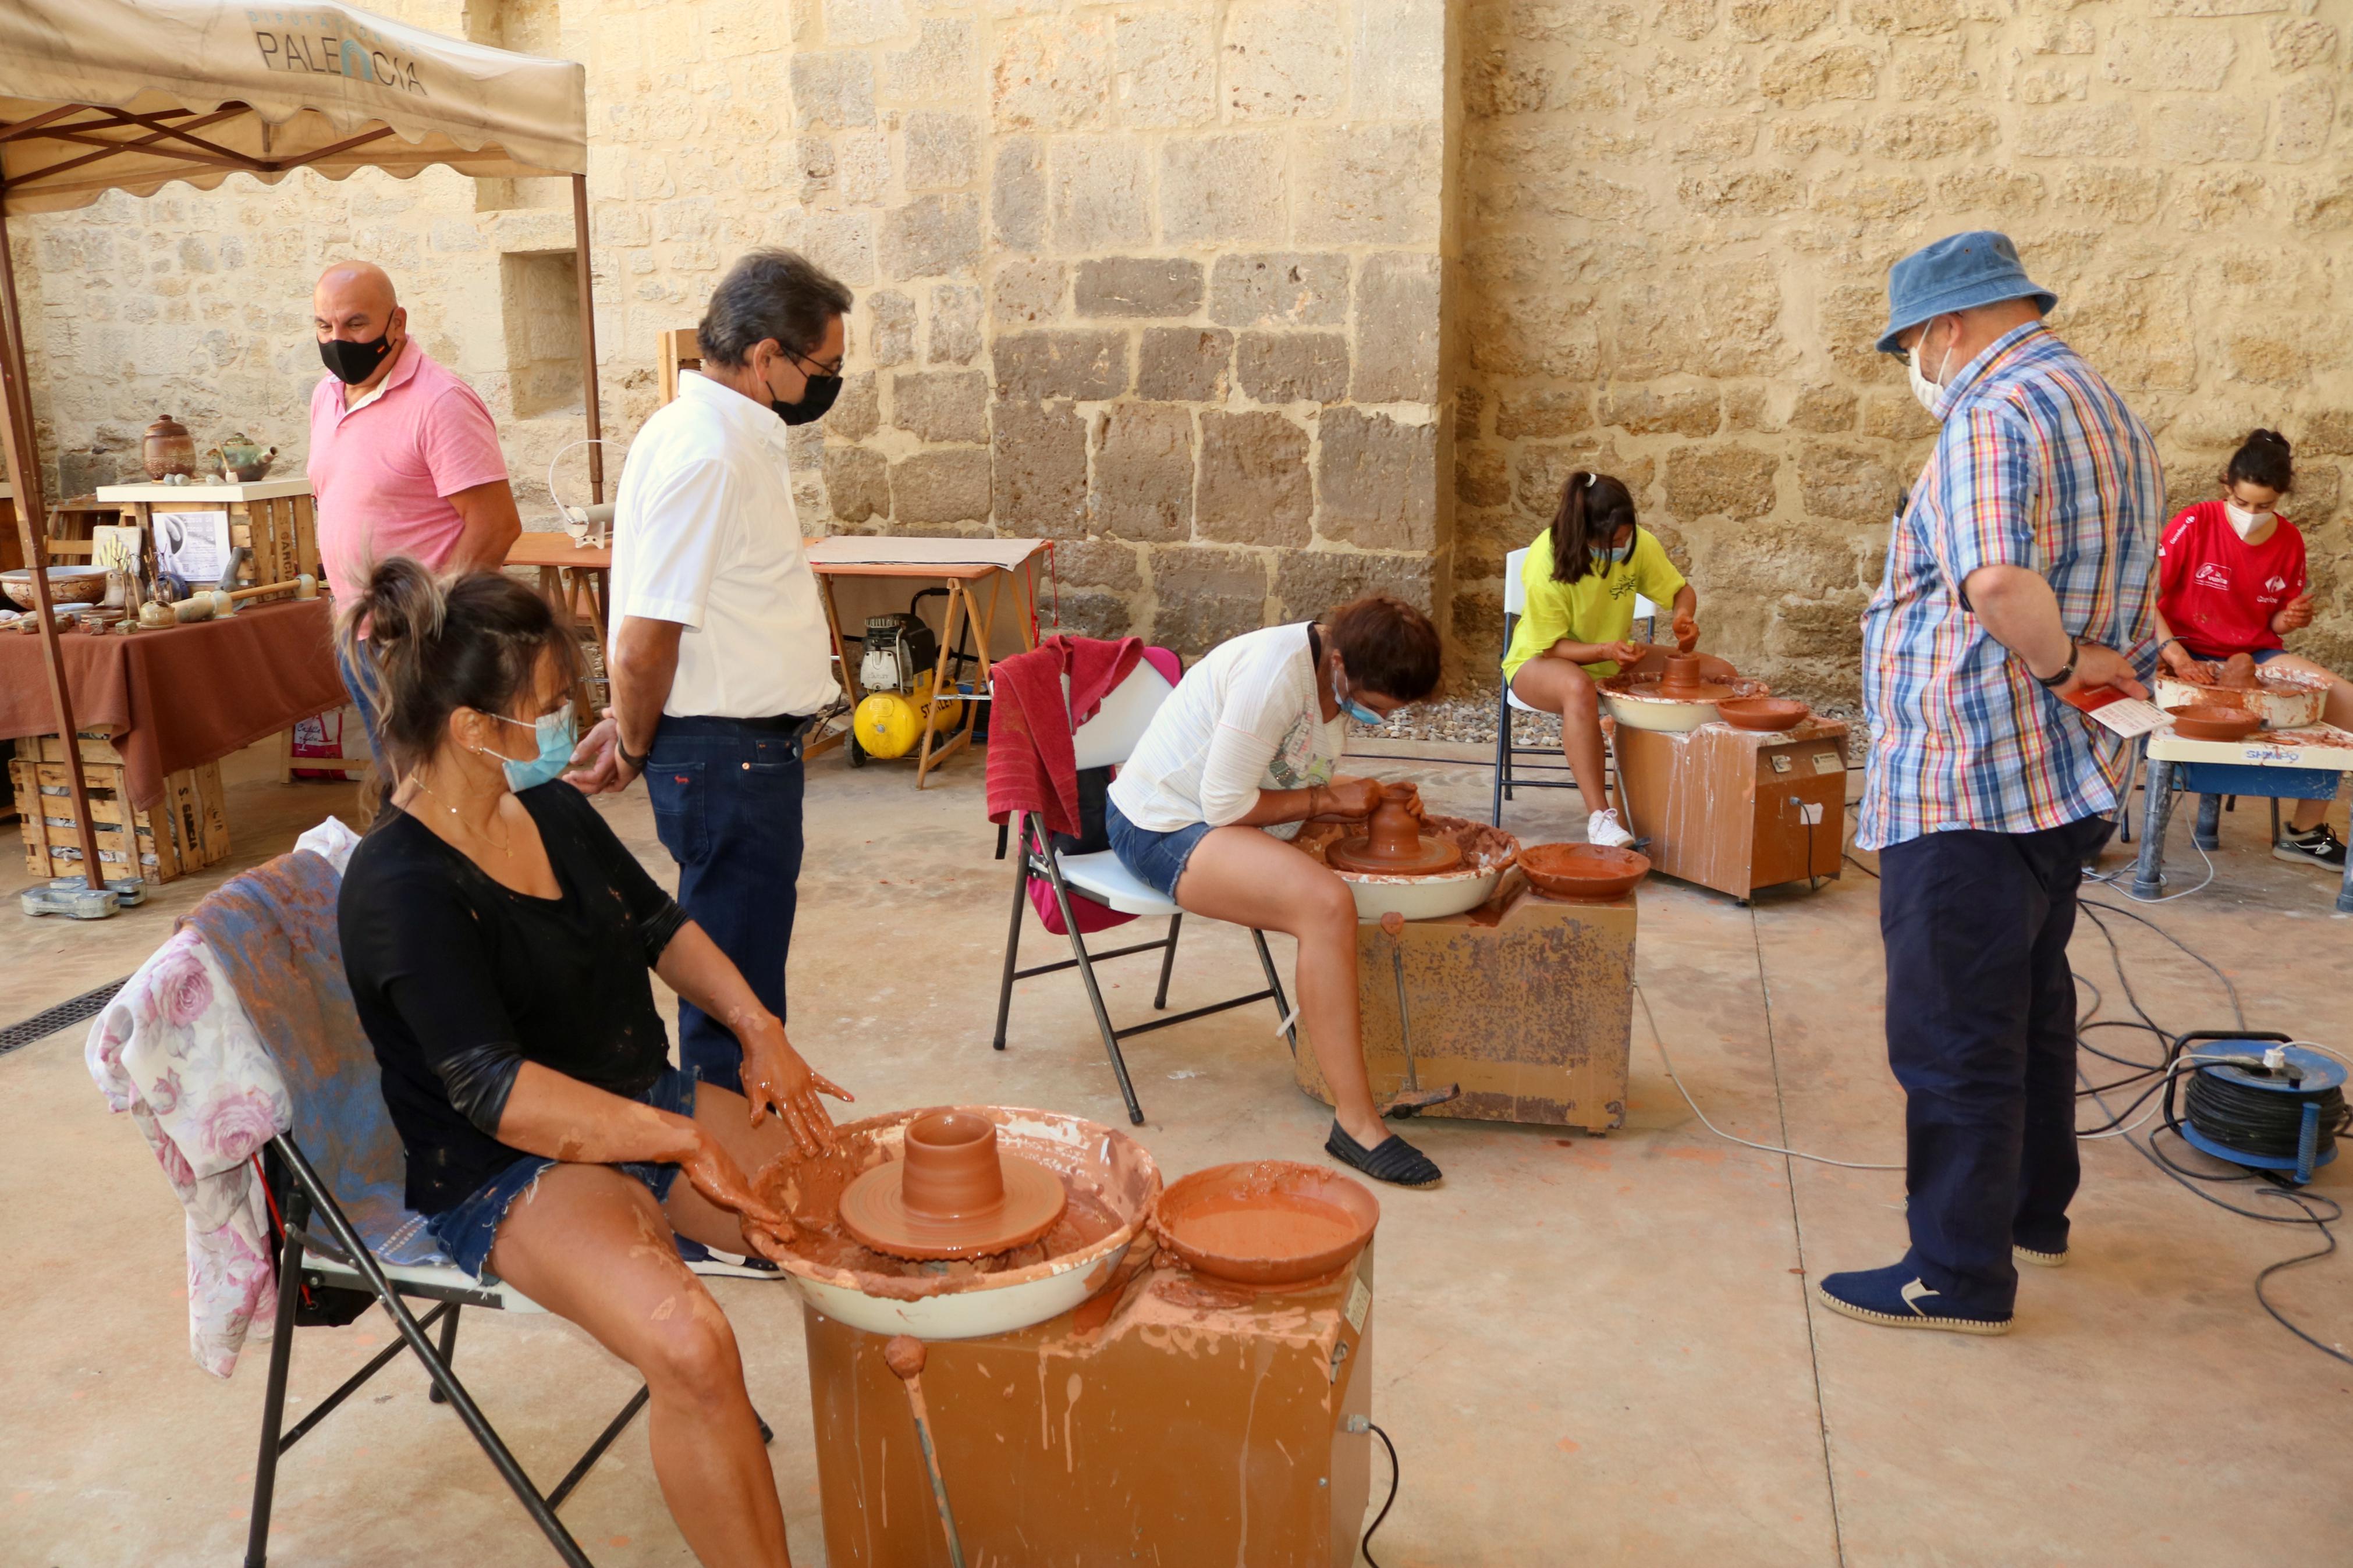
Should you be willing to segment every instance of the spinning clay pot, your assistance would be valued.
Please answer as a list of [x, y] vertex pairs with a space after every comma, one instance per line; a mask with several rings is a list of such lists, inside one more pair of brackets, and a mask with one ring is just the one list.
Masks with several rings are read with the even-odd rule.
[[1461, 848], [1452, 842], [1423, 836], [1418, 793], [1411, 785], [1390, 786], [1369, 819], [1366, 837], [1341, 840], [1327, 852], [1327, 859], [1336, 869], [1391, 875], [1426, 875], [1452, 869], [1462, 861]]
[[1028, 1160], [999, 1152], [995, 1121], [971, 1111], [951, 1110], [928, 1115], [907, 1126], [902, 1159], [865, 1173], [841, 1194], [840, 1223], [859, 1242], [877, 1251], [919, 1258], [967, 1258], [1021, 1246], [1044, 1234], [1062, 1215], [1068, 1194], [1055, 1173]]

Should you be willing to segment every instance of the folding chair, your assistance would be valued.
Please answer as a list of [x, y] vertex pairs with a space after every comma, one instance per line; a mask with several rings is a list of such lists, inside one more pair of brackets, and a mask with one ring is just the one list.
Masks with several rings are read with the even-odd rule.
[[[1250, 931], [1267, 982], [1265, 988], [1124, 1028], [1113, 1026], [1093, 969], [1097, 962], [1155, 950], [1163, 954], [1154, 1007], [1165, 1012], [1183, 914], [1177, 905], [1133, 876], [1108, 848], [1090, 853], [1066, 853], [1034, 816], [1016, 813], [1012, 824], [1016, 867], [1012, 910], [992, 1047], [1004, 1051], [1014, 984], [1018, 980], [1073, 968], [1079, 970], [1132, 1124], [1145, 1121], [1121, 1048], [1121, 1040], [1260, 1001], [1271, 1000], [1282, 1021], [1282, 1030], [1295, 1056], [1297, 1032], [1269, 948], [1260, 930]], [[1093, 718], [1072, 732], [1076, 764], [1081, 773], [1109, 769], [1125, 762], [1172, 687], [1147, 661], [1142, 663], [1108, 696]], [[1071, 945], [1072, 958], [1025, 968], [1016, 967], [1030, 881], [1042, 876], [1050, 885]], [[1097, 952], [1089, 951], [1071, 909], [1074, 893], [1124, 913], [1169, 918], [1165, 938]]]
[[[1565, 775], [1560, 779], [1515, 777], [1514, 757], [1555, 757], [1553, 748], [1519, 746], [1513, 733], [1513, 711], [1538, 711], [1518, 699], [1506, 681], [1499, 681], [1495, 773], [1490, 824], [1500, 827], [1502, 805], [1514, 797], [1515, 788], [1577, 788], [1577, 783], [1566, 761], [1556, 760], [1530, 765], [1546, 772], [1557, 771]], [[1502, 651], [1507, 652], [1525, 604], [1525, 590], [1521, 573], [1527, 552], [1525, 548], [1507, 553], [1504, 573], [1504, 621]], [[1655, 637], [1656, 605], [1637, 595], [1634, 618], [1644, 626], [1646, 641]], [[1604, 794], [1610, 794], [1609, 763], [1605, 752]]]
[[[264, 1568], [279, 1458], [406, 1349], [426, 1365], [434, 1404], [449, 1404], [566, 1565], [589, 1568], [588, 1559], [555, 1513], [649, 1397], [642, 1385], [550, 1492], [543, 1494], [532, 1482], [452, 1370], [461, 1309], [540, 1313], [544, 1310], [503, 1282], [475, 1279], [457, 1268], [434, 1247], [422, 1219], [398, 1199], [406, 1157], [381, 1092], [381, 1070], [353, 1017], [348, 1029], [322, 1028], [297, 1052], [273, 1052], [292, 1108], [292, 1127], [270, 1139], [260, 1159], [278, 1243], [278, 1313], [270, 1350], [246, 1558], [247, 1568]], [[289, 1431], [283, 1428], [287, 1387], [298, 1319], [306, 1293], [364, 1290], [393, 1321], [400, 1337], [325, 1397]], [[347, 988], [328, 989], [312, 979], [306, 989], [324, 1019], [348, 1016], [353, 1005]], [[296, 976], [303, 971], [281, 938], [275, 948], [248, 954], [257, 966]], [[325, 955], [340, 951], [331, 928], [307, 934]], [[367, 1308], [322, 1313], [318, 1321], [347, 1322]], [[324, 1176], [304, 1152], [305, 1141], [329, 1159]], [[411, 1312], [404, 1297], [437, 1303], [420, 1319]]]

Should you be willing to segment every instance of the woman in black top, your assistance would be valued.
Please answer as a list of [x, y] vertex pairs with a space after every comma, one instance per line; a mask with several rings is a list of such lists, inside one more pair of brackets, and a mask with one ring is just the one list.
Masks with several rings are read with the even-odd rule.
[[[401, 782], [349, 864], [338, 906], [344, 963], [407, 1157], [407, 1197], [447, 1253], [470, 1274], [492, 1272], [551, 1311], [575, 1321], [645, 1376], [655, 1472], [682, 1534], [705, 1563], [788, 1563], [781, 1509], [728, 1320], [678, 1256], [673, 1232], [718, 1248], [770, 1251], [792, 1222], [754, 1192], [744, 1173], [833, 1143], [819, 1092], [849, 1098], [811, 1071], [733, 966], [653, 881], [575, 789], [554, 779], [570, 753], [574, 644], [543, 599], [502, 575], [486, 572], [440, 584], [412, 560], [381, 565], [342, 623], [345, 656], [378, 685], [379, 739]], [[746, 1097], [689, 1079], [673, 1067], [647, 974], [649, 966], [682, 997], [728, 1023], [744, 1047]]]

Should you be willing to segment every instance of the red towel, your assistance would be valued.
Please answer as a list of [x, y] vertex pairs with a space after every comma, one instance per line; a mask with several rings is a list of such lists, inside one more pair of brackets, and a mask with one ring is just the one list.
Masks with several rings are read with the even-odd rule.
[[[1002, 825], [1016, 812], [1036, 814], [1049, 831], [1075, 836], [1082, 832], [1072, 730], [1093, 716], [1107, 695], [1132, 672], [1145, 650], [1140, 637], [1113, 641], [1057, 636], [1043, 642], [1037, 649], [997, 662], [992, 669], [993, 701], [987, 769], [987, 806], [990, 820]], [[1064, 709], [1063, 677], [1070, 679], [1070, 707]]]

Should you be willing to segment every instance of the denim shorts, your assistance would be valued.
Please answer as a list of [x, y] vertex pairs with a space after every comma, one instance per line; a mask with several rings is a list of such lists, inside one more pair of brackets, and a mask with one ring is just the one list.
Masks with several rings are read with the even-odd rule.
[[[478, 1279], [483, 1279], [498, 1227], [515, 1201], [525, 1194], [547, 1169], [563, 1162], [545, 1156], [523, 1155], [448, 1211], [428, 1217], [426, 1227], [442, 1251], [462, 1270]], [[657, 1109], [691, 1118], [695, 1107], [696, 1079], [666, 1063], [655, 1083], [635, 1099]], [[627, 1162], [614, 1167], [645, 1184], [659, 1204], [664, 1199], [681, 1167], [670, 1163]]]
[[2251, 657], [2259, 668], [2274, 659], [2285, 656], [2286, 651], [2283, 648], [2260, 648], [2251, 650]]
[[1196, 847], [1213, 828], [1205, 822], [1192, 823], [1173, 831], [1156, 832], [1136, 826], [1123, 815], [1115, 803], [1106, 801], [1105, 816], [1106, 837], [1120, 864], [1162, 896], [1174, 900], [1176, 887]]

